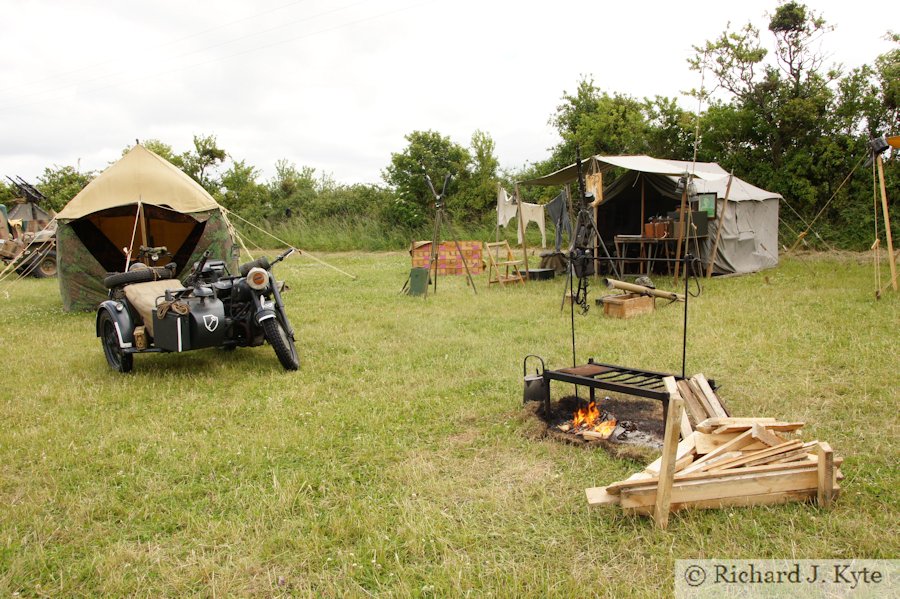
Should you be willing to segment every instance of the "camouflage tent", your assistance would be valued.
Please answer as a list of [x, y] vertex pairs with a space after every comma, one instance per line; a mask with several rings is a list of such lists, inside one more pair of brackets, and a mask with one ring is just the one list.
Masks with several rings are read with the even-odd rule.
[[125, 271], [128, 248], [135, 257], [140, 246], [166, 246], [174, 258], [161, 258], [157, 264], [162, 266], [171, 260], [177, 264], [180, 279], [207, 248], [211, 250], [211, 259], [224, 259], [234, 271], [237, 254], [233, 231], [221, 206], [200, 185], [169, 162], [140, 145], [136, 145], [128, 153], [93, 180], [57, 214], [58, 278], [65, 311], [92, 310], [106, 297], [107, 291], [102, 282], [107, 273]]

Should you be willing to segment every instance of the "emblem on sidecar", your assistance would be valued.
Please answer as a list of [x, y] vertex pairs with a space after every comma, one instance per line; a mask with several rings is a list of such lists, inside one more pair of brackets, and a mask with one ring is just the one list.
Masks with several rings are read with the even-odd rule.
[[219, 320], [217, 316], [208, 314], [203, 316], [203, 321], [206, 328], [209, 332], [213, 332], [218, 328]]

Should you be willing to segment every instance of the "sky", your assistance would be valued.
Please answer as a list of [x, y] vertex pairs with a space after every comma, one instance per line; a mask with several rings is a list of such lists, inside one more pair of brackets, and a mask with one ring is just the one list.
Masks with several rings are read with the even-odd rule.
[[[688, 2], [573, 0], [563, 3], [477, 0], [269, 0], [241, 1], [109, 0], [0, 0], [0, 176], [20, 176], [33, 183], [47, 166], [71, 166], [83, 171], [101, 171], [137, 140], [159, 139], [179, 153], [191, 148], [193, 135], [214, 135], [230, 156], [259, 168], [261, 181], [273, 176], [277, 160], [311, 167], [341, 183], [378, 183], [392, 153], [403, 151], [409, 132], [432, 129], [467, 147], [476, 129], [492, 136], [501, 168], [514, 169], [545, 159], [559, 139], [548, 121], [565, 92], [574, 92], [581, 77], [592, 78], [601, 89], [640, 98], [661, 95], [679, 98], [683, 107], [696, 111], [698, 102], [679, 93], [700, 86], [701, 76], [686, 66], [695, 46], [717, 37], [731, 21], [733, 28], [750, 21], [763, 31], [778, 2], [703, 0]], [[837, 28], [823, 40], [831, 60], [851, 69], [869, 62], [892, 46], [882, 38], [888, 29], [900, 30], [900, 4], [810, 0], [807, 4]]]

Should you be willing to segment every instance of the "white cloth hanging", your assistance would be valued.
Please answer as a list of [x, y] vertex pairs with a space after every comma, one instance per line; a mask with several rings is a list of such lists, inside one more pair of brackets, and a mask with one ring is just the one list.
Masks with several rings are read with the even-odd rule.
[[522, 227], [517, 228], [518, 242], [520, 245], [523, 243], [522, 232], [531, 222], [535, 222], [538, 226], [541, 233], [542, 243], [542, 248], [546, 248], [545, 214], [545, 210], [543, 205], [521, 202], [522, 220]]
[[[521, 207], [523, 223], [521, 227], [517, 227], [517, 238], [520, 245], [523, 243], [522, 232], [527, 227], [530, 222], [535, 222], [540, 229], [542, 241], [542, 248], [546, 248], [545, 210], [543, 205], [522, 202]], [[497, 202], [498, 226], [507, 226], [510, 221], [518, 215], [518, 206], [514, 198], [510, 196], [502, 186], [498, 186], [498, 198]]]
[[507, 193], [505, 189], [498, 185], [497, 207], [498, 219], [498, 225], [503, 227], [507, 226], [510, 220], [517, 216], [517, 206], [513, 198]]

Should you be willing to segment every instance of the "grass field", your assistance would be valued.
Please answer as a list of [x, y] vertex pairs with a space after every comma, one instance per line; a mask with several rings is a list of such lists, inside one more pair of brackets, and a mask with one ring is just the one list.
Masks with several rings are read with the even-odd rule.
[[[301, 371], [284, 373], [269, 346], [226, 353], [215, 350], [135, 357], [135, 373], [121, 376], [108, 369], [93, 328], [93, 314], [63, 314], [55, 280], [23, 280], [0, 295], [0, 353], [6, 367], [0, 402], [0, 596], [559, 596], [670, 596], [675, 558], [900, 558], [898, 443], [898, 336], [900, 297], [894, 292], [875, 302], [871, 264], [864, 255], [797, 257], [766, 273], [704, 282], [701, 297], [691, 300], [687, 371], [715, 378], [732, 413], [807, 421], [806, 437], [827, 440], [844, 459], [843, 493], [831, 511], [800, 504], [678, 513], [664, 533], [646, 519], [623, 516], [616, 507], [588, 510], [583, 489], [621, 479], [641, 466], [604, 453], [528, 438], [521, 412], [523, 356], [537, 352], [554, 368], [571, 362], [569, 312], [560, 312], [562, 280], [530, 284], [524, 289], [487, 289], [485, 276], [478, 277], [477, 296], [457, 277], [440, 277], [437, 295], [426, 300], [398, 295], [409, 268], [408, 254], [344, 254], [325, 255], [330, 262], [359, 276], [355, 282], [300, 256], [276, 267], [291, 286], [285, 303], [300, 340]], [[681, 371], [681, 306], [660, 304], [657, 313], [628, 321], [605, 319], [596, 307], [576, 320], [579, 360], [589, 358], [654, 370]]]

